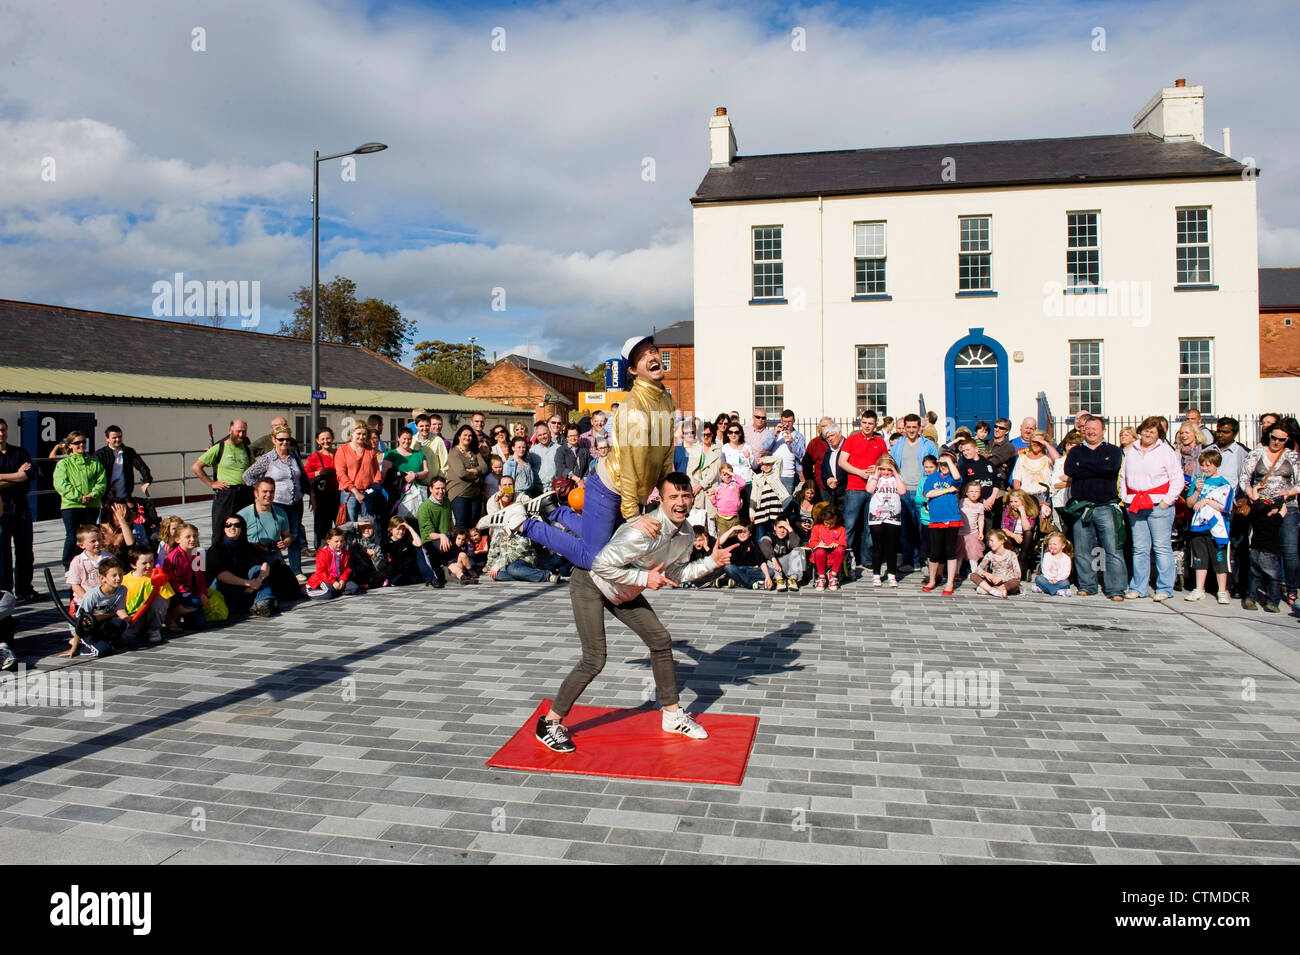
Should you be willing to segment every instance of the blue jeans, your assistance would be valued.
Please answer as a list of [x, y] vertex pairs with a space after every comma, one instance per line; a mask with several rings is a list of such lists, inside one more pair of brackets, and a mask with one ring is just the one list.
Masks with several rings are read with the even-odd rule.
[[309, 589], [308, 594], [309, 598], [315, 600], [331, 599], [344, 595], [351, 596], [359, 593], [359, 588], [354, 580], [346, 581], [342, 590], [337, 590], [330, 584], [323, 585], [323, 591], [321, 588]]
[[296, 575], [302, 573], [302, 552], [305, 538], [302, 519], [303, 515], [303, 501], [301, 499], [295, 503], [282, 505], [289, 519], [290, 539], [290, 546], [287, 554], [288, 566]]
[[1035, 577], [1035, 583], [1039, 590], [1053, 596], [1061, 592], [1068, 592], [1070, 585], [1068, 578], [1061, 581], [1055, 584], [1049, 582], [1045, 576], [1040, 574]]
[[346, 511], [349, 522], [355, 522], [362, 516], [374, 519], [376, 515], [375, 508], [375, 492], [372, 487], [363, 493], [363, 499], [359, 502], [351, 490], [344, 492], [346, 496]]
[[1094, 550], [1099, 549], [1104, 555], [1104, 576], [1107, 596], [1122, 595], [1127, 575], [1123, 559], [1118, 549], [1115, 522], [1117, 516], [1114, 508], [1098, 506], [1091, 513], [1091, 520], [1087, 525], [1082, 518], [1076, 521], [1073, 530], [1075, 554], [1074, 563], [1077, 572], [1079, 591], [1096, 594], [1099, 585]]
[[592, 562], [601, 549], [609, 542], [620, 519], [620, 497], [597, 477], [586, 482], [583, 513], [579, 514], [566, 506], [558, 506], [550, 518], [564, 527], [555, 527], [545, 521], [534, 519], [525, 520], [520, 531], [534, 542], [562, 556], [581, 569], [590, 570]]
[[909, 489], [909, 493], [902, 495], [901, 543], [902, 563], [918, 568], [924, 566], [928, 550], [926, 542], [928, 538], [923, 539], [919, 507], [913, 496], [914, 489]]
[[747, 566], [740, 566], [729, 564], [723, 568], [727, 576], [736, 581], [737, 585], [749, 589], [754, 583], [762, 584], [764, 580], [764, 575], [759, 567]]
[[859, 535], [857, 540], [856, 559], [859, 567], [865, 568], [871, 565], [871, 542], [867, 519], [871, 496], [864, 490], [849, 489], [845, 492], [844, 507], [844, 525], [846, 532], [847, 552], [854, 553], [855, 533]]
[[1283, 519], [1281, 533], [1282, 560], [1285, 580], [1285, 589], [1288, 594], [1293, 594], [1300, 590], [1300, 506], [1300, 499], [1290, 499], [1287, 503], [1287, 513]]
[[483, 503], [480, 496], [463, 496], [452, 500], [451, 505], [453, 516], [453, 520], [456, 526], [468, 528], [474, 526], [481, 515]]
[[200, 598], [194, 595], [186, 594], [177, 596], [172, 599], [187, 609], [182, 616], [184, 620], [196, 629], [202, 629], [206, 627], [206, 619]]
[[93, 507], [69, 507], [61, 510], [61, 515], [65, 529], [65, 540], [63, 550], [63, 564], [66, 569], [79, 550], [76, 538], [76, 531], [79, 526], [87, 524], [96, 524], [98, 516], [98, 506]]
[[538, 583], [546, 582], [549, 578], [548, 572], [530, 565], [522, 560], [515, 560], [499, 569], [495, 579], [499, 581], [518, 581]]
[[1250, 549], [1250, 586], [1246, 596], [1253, 599], [1262, 588], [1267, 587], [1267, 601], [1271, 604], [1278, 604], [1281, 599], [1282, 560], [1280, 554], [1268, 553], [1255, 549]]
[[1165, 596], [1172, 596], [1175, 574], [1175, 564], [1172, 548], [1172, 533], [1174, 518], [1174, 507], [1157, 507], [1138, 513], [1128, 512], [1128, 520], [1133, 543], [1132, 574], [1128, 589], [1145, 596], [1149, 588], [1151, 551], [1154, 547], [1157, 574], [1156, 593]]
[[794, 495], [798, 474], [787, 477], [781, 477], [781, 480], [787, 491], [792, 495]]

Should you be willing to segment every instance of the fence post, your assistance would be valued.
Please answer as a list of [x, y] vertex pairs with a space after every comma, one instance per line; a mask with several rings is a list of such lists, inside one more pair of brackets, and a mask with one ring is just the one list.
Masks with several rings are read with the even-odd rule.
[[178, 451], [178, 455], [182, 457], [181, 468], [181, 490], [182, 504], [187, 504], [186, 493], [186, 483], [185, 466], [184, 462], [185, 458], [184, 452]]

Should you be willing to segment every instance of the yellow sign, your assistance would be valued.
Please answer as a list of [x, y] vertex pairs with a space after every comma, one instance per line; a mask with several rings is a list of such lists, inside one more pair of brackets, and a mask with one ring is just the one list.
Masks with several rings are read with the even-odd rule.
[[613, 403], [622, 403], [630, 392], [624, 391], [601, 391], [597, 392], [579, 392], [579, 411], [581, 415], [589, 415], [597, 411], [609, 412]]

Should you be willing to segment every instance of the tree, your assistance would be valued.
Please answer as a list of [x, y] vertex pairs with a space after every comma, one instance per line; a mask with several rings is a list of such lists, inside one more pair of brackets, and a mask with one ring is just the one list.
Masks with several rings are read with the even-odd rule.
[[416, 343], [413, 371], [460, 394], [487, 371], [483, 348], [477, 345], [471, 346], [466, 343], [453, 343], [437, 340]]
[[[363, 346], [396, 361], [400, 360], [404, 348], [414, 337], [415, 322], [403, 317], [396, 307], [373, 297], [358, 302], [356, 295], [356, 282], [337, 275], [330, 284], [322, 284], [318, 291], [321, 341]], [[283, 324], [277, 333], [290, 337], [309, 340], [311, 336], [311, 291], [309, 286], [302, 286], [290, 296], [297, 304], [292, 323]]]
[[574, 367], [590, 378], [593, 385], [593, 390], [601, 391], [605, 390], [606, 376], [606, 368], [604, 362], [598, 364], [589, 372], [576, 365]]

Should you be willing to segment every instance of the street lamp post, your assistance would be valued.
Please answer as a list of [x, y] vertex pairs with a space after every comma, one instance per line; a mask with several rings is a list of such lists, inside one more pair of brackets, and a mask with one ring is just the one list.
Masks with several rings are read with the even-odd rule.
[[313, 176], [312, 267], [312, 306], [311, 317], [312, 365], [310, 433], [305, 436], [310, 447], [321, 425], [319, 409], [320, 380], [319, 367], [319, 305], [318, 300], [319, 278], [319, 166], [321, 162], [348, 156], [378, 152], [388, 148], [385, 144], [371, 142], [362, 145], [350, 151], [322, 157], [318, 150], [314, 151]]
[[475, 348], [476, 344], [479, 339], [475, 336], [471, 336], [467, 339], [470, 345], [471, 373], [471, 379], [470, 384], [472, 385], [474, 381], [475, 355]]

